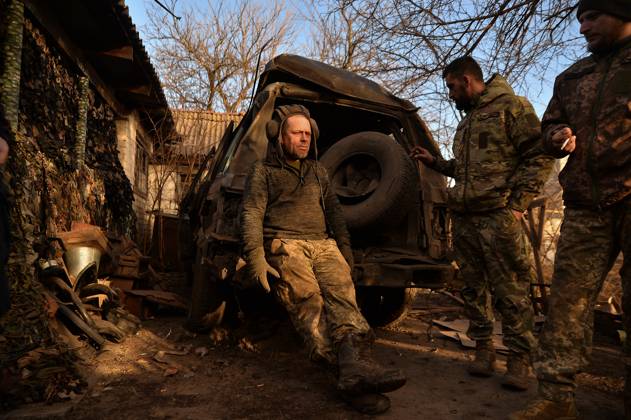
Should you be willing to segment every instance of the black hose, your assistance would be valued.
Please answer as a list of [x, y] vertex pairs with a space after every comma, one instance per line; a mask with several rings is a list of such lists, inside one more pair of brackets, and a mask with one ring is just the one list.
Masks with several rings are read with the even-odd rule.
[[88, 313], [79, 297], [61, 278], [53, 276], [45, 278], [47, 279], [45, 280], [51, 282], [62, 290], [69, 294], [73, 302], [76, 307], [79, 314], [85, 323], [94, 329], [96, 326], [94, 321]]
[[102, 336], [90, 326], [87, 324], [69, 308], [63, 305], [59, 305], [59, 311], [69, 320], [73, 323], [80, 329], [93, 341], [101, 348], [106, 343], [106, 339]]

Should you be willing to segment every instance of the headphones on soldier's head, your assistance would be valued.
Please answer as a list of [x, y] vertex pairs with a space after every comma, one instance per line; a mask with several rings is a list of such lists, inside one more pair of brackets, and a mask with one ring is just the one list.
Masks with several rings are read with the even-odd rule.
[[309, 111], [305, 106], [297, 104], [290, 105], [284, 105], [276, 107], [272, 115], [272, 119], [266, 123], [266, 133], [268, 140], [275, 141], [278, 139], [287, 118], [294, 115], [304, 115], [309, 121], [311, 129], [311, 135], [313, 142], [317, 141], [319, 134], [319, 130], [316, 121], [310, 117]]

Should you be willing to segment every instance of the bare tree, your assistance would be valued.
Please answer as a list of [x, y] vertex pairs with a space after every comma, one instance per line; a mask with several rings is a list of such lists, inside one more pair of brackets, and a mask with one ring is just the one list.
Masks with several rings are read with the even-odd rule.
[[395, 93], [416, 103], [438, 139], [447, 144], [459, 115], [448, 102], [441, 75], [443, 66], [458, 56], [472, 55], [479, 61], [488, 75], [497, 72], [506, 77], [522, 93], [536, 98], [545, 84], [551, 83], [559, 67], [575, 59], [582, 53], [580, 40], [575, 25], [575, 0], [472, 0], [468, 2], [456, 2], [449, 0], [328, 0], [324, 3], [306, 0], [315, 11], [309, 19], [315, 26], [312, 56], [334, 65], [352, 70], [379, 81]]
[[167, 98], [171, 106], [183, 109], [203, 109], [228, 112], [238, 112], [244, 110], [256, 77], [255, 73], [258, 56], [262, 53], [262, 64], [273, 57], [292, 35], [291, 16], [285, 12], [284, 4], [278, 0], [274, 0], [264, 5], [247, 0], [225, 1], [209, 1], [204, 10], [191, 6], [186, 6], [180, 11], [176, 0], [172, 0], [167, 6], [172, 10], [177, 10], [182, 17], [179, 21], [166, 13], [155, 4], [149, 12], [148, 36], [152, 50], [152, 60], [160, 75]]
[[[303, 17], [312, 24], [312, 41], [308, 52], [310, 56], [339, 68], [359, 73], [365, 74], [370, 72], [370, 64], [376, 60], [373, 56], [374, 50], [368, 48], [370, 35], [368, 31], [367, 22], [353, 6], [353, 0], [327, 0], [323, 1], [311, 0], [305, 0], [305, 10], [307, 11]], [[321, 13], [321, 9], [325, 9], [326, 13]]]

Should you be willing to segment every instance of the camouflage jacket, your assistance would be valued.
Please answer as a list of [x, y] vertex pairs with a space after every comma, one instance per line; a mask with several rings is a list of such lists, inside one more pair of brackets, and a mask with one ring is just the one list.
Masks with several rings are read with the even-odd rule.
[[495, 75], [488, 82], [477, 104], [459, 123], [453, 142], [454, 159], [446, 160], [438, 157], [432, 168], [455, 179], [455, 184], [448, 192], [448, 204], [451, 209], [458, 212], [477, 212], [506, 207], [521, 211], [527, 209], [530, 203], [540, 192], [548, 176], [553, 164], [553, 158], [542, 153], [539, 121], [532, 106], [525, 98], [517, 96], [503, 77]]
[[616, 203], [631, 194], [631, 39], [627, 39], [617, 50], [606, 56], [590, 56], [575, 63], [557, 77], [552, 98], [544, 115], [542, 123], [545, 150], [557, 157], [562, 157], [568, 154], [551, 144], [551, 139], [555, 132], [569, 126], [576, 137], [576, 147], [560, 175], [559, 180], [562, 186], [565, 206], [599, 208]]
[[275, 238], [316, 240], [331, 237], [335, 239], [339, 247], [350, 246], [350, 238], [339, 201], [330, 184], [326, 169], [315, 160], [307, 159], [303, 161], [299, 170], [278, 159], [268, 159], [264, 162], [260, 160], [254, 164], [247, 179], [243, 199], [243, 210], [241, 216], [241, 236], [245, 254], [254, 249], [264, 245], [264, 240]]

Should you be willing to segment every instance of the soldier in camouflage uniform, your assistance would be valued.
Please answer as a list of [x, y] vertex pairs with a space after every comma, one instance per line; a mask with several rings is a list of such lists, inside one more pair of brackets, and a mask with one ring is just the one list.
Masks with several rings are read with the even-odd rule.
[[458, 125], [453, 144], [454, 159], [445, 160], [420, 147], [412, 151], [413, 156], [435, 170], [455, 179], [455, 185], [449, 190], [448, 204], [452, 214], [455, 255], [465, 286], [462, 291], [466, 314], [470, 321], [468, 336], [476, 341], [476, 354], [474, 362], [467, 368], [470, 374], [478, 376], [492, 376], [494, 372], [495, 354], [491, 339], [493, 327], [493, 306], [501, 314], [505, 344], [510, 350], [507, 372], [502, 381], [506, 387], [517, 390], [527, 390], [531, 351], [536, 343], [533, 334], [533, 310], [529, 296], [529, 288], [534, 276], [531, 264], [531, 251], [521, 228], [520, 220], [530, 203], [540, 192], [553, 164], [552, 158], [542, 154], [540, 146], [540, 124], [532, 106], [525, 98], [517, 96], [503, 78], [496, 74], [485, 84], [479, 64], [469, 57], [463, 57], [449, 64], [442, 73], [452, 98], [458, 108], [467, 114]]
[[374, 339], [374, 333], [358, 309], [351, 275], [353, 256], [349, 236], [338, 200], [329, 182], [326, 170], [316, 160], [317, 125], [305, 107], [300, 105], [287, 105], [276, 108], [267, 128], [267, 135], [270, 142], [267, 159], [256, 163], [249, 174], [244, 193], [241, 229], [245, 257], [251, 277], [267, 291], [273, 291], [277, 299], [286, 309], [294, 326], [304, 339], [312, 360], [336, 364], [339, 369], [337, 387], [353, 406], [363, 412], [373, 414], [387, 410], [390, 401], [380, 393], [393, 391], [404, 385], [406, 379], [399, 370], [382, 368], [369, 355], [369, 349]]
[[627, 419], [631, 419], [631, 329], [631, 191], [631, 0], [579, 1], [577, 16], [592, 55], [575, 63], [557, 77], [552, 98], [542, 120], [544, 147], [556, 157], [570, 156], [559, 178], [563, 191], [565, 212], [556, 254], [549, 309], [534, 364], [539, 382], [539, 394], [525, 410], [512, 414], [512, 419], [535, 419], [576, 418], [577, 414], [574, 398], [576, 386], [575, 376], [588, 361], [592, 341], [594, 305], [605, 278], [620, 252], [624, 255], [622, 270], [624, 325], [627, 336], [624, 348], [626, 370], [625, 407]]

